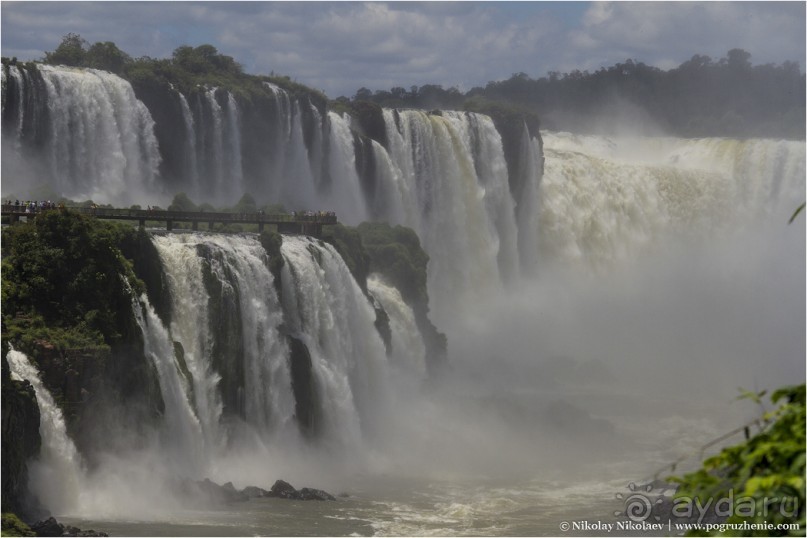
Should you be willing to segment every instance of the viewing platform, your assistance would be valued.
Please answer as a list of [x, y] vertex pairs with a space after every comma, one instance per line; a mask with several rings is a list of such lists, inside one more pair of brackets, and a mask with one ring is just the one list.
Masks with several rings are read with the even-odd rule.
[[238, 213], [198, 211], [194, 212], [161, 210], [64, 206], [48, 209], [38, 209], [31, 211], [22, 206], [2, 204], [2, 217], [8, 217], [11, 224], [18, 222], [22, 218], [28, 219], [46, 211], [68, 210], [100, 219], [138, 221], [140, 227], [145, 227], [147, 221], [166, 222], [166, 231], [172, 231], [176, 223], [191, 223], [193, 230], [199, 230], [199, 223], [207, 223], [207, 229], [211, 230], [214, 224], [257, 224], [260, 232], [264, 230], [265, 225], [276, 225], [278, 233], [295, 233], [320, 237], [323, 226], [337, 224], [337, 216], [331, 212], [303, 212], [292, 214]]

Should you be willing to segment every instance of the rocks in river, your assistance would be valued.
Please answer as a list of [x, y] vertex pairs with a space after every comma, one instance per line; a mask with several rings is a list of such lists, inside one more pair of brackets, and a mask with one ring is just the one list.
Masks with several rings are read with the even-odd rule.
[[64, 526], [58, 523], [56, 519], [52, 517], [45, 520], [40, 521], [31, 526], [31, 529], [39, 536], [49, 537], [58, 536], [62, 536], [64, 530]]
[[105, 537], [109, 534], [92, 530], [82, 530], [72, 526], [60, 524], [55, 518], [51, 517], [45, 520], [40, 521], [31, 526], [31, 530], [35, 532], [37, 536], [46, 537]]
[[243, 502], [249, 500], [248, 496], [242, 492], [236, 490], [232, 483], [229, 482], [223, 485], [219, 485], [207, 478], [202, 481], [193, 482], [202, 494], [210, 501], [217, 503], [224, 503]]
[[295, 499], [299, 493], [295, 488], [288, 483], [282, 480], [277, 480], [271, 488], [269, 496], [287, 499]]
[[333, 496], [326, 492], [322, 490], [303, 487], [299, 492], [299, 500], [312, 500], [333, 501], [337, 500]]
[[269, 496], [270, 492], [266, 490], [259, 487], [253, 486], [248, 486], [240, 491], [244, 494], [249, 498], [256, 498], [265, 497]]
[[336, 501], [335, 497], [322, 490], [310, 488], [303, 488], [300, 490], [295, 489], [291, 484], [282, 480], [277, 480], [272, 487], [267, 497], [273, 497], [294, 500], [309, 500]]
[[337, 500], [333, 496], [322, 490], [311, 488], [303, 488], [298, 490], [289, 483], [278, 479], [269, 491], [256, 486], [248, 486], [238, 491], [231, 482], [219, 485], [207, 478], [200, 481], [178, 479], [173, 482], [171, 489], [176, 493], [195, 503], [202, 503], [208, 505], [217, 505], [248, 501], [254, 498], [279, 498], [293, 500]]

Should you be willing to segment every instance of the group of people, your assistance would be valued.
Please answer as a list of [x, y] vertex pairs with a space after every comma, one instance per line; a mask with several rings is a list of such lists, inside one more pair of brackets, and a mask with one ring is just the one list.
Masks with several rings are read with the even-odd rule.
[[294, 217], [335, 217], [336, 215], [334, 211], [299, 211], [301, 212], [292, 211], [291, 214]]
[[16, 200], [12, 203], [9, 199], [5, 205], [12, 206], [15, 212], [35, 213], [46, 210], [55, 209], [57, 208], [57, 204], [49, 200], [45, 201], [24, 201]]

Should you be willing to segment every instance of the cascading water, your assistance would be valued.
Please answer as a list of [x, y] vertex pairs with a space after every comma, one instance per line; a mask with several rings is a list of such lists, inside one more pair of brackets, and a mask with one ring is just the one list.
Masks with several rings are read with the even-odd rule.
[[[262, 83], [272, 97], [250, 112], [266, 117], [243, 118], [237, 96], [222, 89], [209, 88], [187, 97], [180, 95], [172, 121], [181, 118], [186, 138], [174, 148], [184, 154], [171, 159], [173, 175], [175, 187], [217, 204], [234, 202], [244, 192], [252, 192], [260, 202], [280, 203], [293, 210], [334, 210], [341, 221], [353, 225], [369, 218], [403, 224], [416, 230], [430, 258], [429, 279], [437, 320], [447, 317], [463, 299], [477, 298], [480, 290], [497, 287], [519, 273], [520, 257], [531, 249], [523, 244], [534, 234], [529, 206], [516, 216], [514, 197], [510, 195], [502, 142], [490, 118], [476, 114], [447, 112], [440, 116], [417, 111], [383, 111], [386, 134], [385, 144], [365, 138], [359, 141], [350, 117], [322, 111], [269, 82]], [[101, 80], [109, 87], [125, 87], [133, 100], [130, 84], [112, 74], [43, 66], [41, 71], [50, 82], [47, 93], [35, 97], [53, 109], [56, 118], [68, 117], [80, 127], [74, 144], [65, 147], [64, 121], [51, 121], [54, 143], [47, 146], [61, 159], [85, 163], [84, 153], [92, 152], [96, 170], [84, 163], [81, 175], [63, 175], [53, 185], [68, 195], [81, 191], [101, 202], [154, 203], [143, 194], [164, 198], [163, 185], [152, 181], [159, 162], [154, 134], [127, 128], [126, 137], [139, 140], [154, 158], [126, 153], [127, 167], [152, 172], [120, 180], [106, 171], [120, 165], [122, 152], [107, 146], [119, 138], [104, 127], [91, 132], [88, 125], [103, 125], [114, 111], [106, 108], [91, 112], [79, 96], [87, 94], [88, 80]], [[368, 159], [373, 163], [362, 178], [357, 168]], [[134, 100], [128, 107], [148, 114], [141, 102]], [[538, 167], [526, 162], [522, 169], [538, 172]], [[176, 138], [174, 126], [162, 136]], [[519, 183], [537, 184], [537, 175]], [[10, 78], [24, 71], [15, 69], [8, 72]], [[528, 160], [541, 157], [526, 152]], [[104, 143], [92, 144], [91, 135]], [[359, 159], [356, 148], [367, 153]], [[4, 132], [10, 129], [4, 116]], [[90, 181], [92, 190], [81, 184]]]
[[[65, 195], [80, 198], [102, 198], [108, 201], [128, 204], [160, 188], [155, 183], [160, 157], [154, 131], [154, 123], [146, 107], [136, 99], [131, 85], [119, 77], [103, 71], [41, 65], [39, 69], [46, 92], [28, 97], [37, 99], [37, 107], [47, 118], [47, 124], [41, 127], [45, 133], [21, 132], [17, 135], [29, 139], [43, 137], [47, 140], [43, 156], [48, 169], [48, 178], [36, 177], [29, 178], [33, 185], [48, 179], [54, 188]], [[19, 95], [16, 102], [22, 102], [23, 95]], [[31, 124], [31, 129], [37, 128], [36, 124]]]
[[[402, 190], [404, 212], [408, 219], [405, 223], [416, 231], [430, 256], [429, 273], [429, 295], [435, 305], [435, 317], [439, 324], [450, 317], [464, 300], [483, 290], [496, 289], [502, 282], [498, 264], [501, 251], [503, 265], [508, 268], [514, 267], [514, 220], [512, 200], [502, 197], [507, 180], [501, 149], [501, 141], [487, 121], [472, 123], [476, 116], [453, 113], [438, 116], [419, 111], [390, 111], [384, 110], [391, 160], [405, 186]], [[480, 151], [479, 158], [483, 179], [477, 173], [474, 153]], [[478, 130], [480, 123], [486, 127], [484, 131]], [[500, 231], [512, 235], [499, 236]], [[478, 144], [474, 147], [472, 133]]]
[[343, 219], [347, 224], [355, 225], [367, 220], [368, 214], [364, 196], [356, 169], [356, 157], [354, 151], [353, 133], [351, 130], [349, 117], [344, 117], [330, 111], [327, 115], [329, 156], [328, 167], [330, 180], [321, 202], [328, 206], [339, 215], [343, 215]]
[[318, 426], [324, 434], [325, 440], [339, 447], [354, 447], [359, 446], [363, 431], [372, 432], [375, 415], [383, 406], [384, 385], [386, 381], [386, 359], [384, 346], [374, 326], [375, 313], [342, 259], [331, 246], [307, 237], [286, 236], [281, 247], [285, 262], [282, 275], [284, 317], [290, 334], [305, 343], [311, 356], [312, 369], [321, 400], [322, 424]]
[[688, 140], [668, 138], [612, 139], [572, 135], [568, 133], [544, 133], [546, 164], [539, 195], [539, 245], [541, 258], [546, 261], [560, 260], [593, 269], [611, 266], [614, 262], [632, 258], [655, 241], [669, 234], [706, 238], [717, 231], [770, 218], [785, 220], [804, 197], [805, 158], [802, 144], [795, 142], [760, 140], [741, 141], [717, 139]]
[[[486, 215], [492, 228], [489, 234], [497, 240], [497, 257], [500, 275], [505, 282], [515, 280], [518, 275], [518, 254], [517, 237], [518, 231], [515, 218], [515, 204], [509, 189], [507, 167], [503, 152], [501, 138], [490, 118], [483, 115], [454, 112], [445, 112], [444, 116], [448, 118], [460, 135], [459, 139], [463, 145], [463, 151], [471, 156], [475, 167], [477, 183], [484, 189], [483, 195]], [[525, 132], [525, 137], [529, 140], [529, 135]]]
[[[242, 427], [264, 446], [299, 449], [313, 446], [353, 450], [377, 432], [391, 384], [405, 422], [391, 421], [384, 435], [399, 428], [401, 451], [461, 465], [466, 447], [479, 449], [468, 459], [476, 470], [501, 448], [532, 450], [550, 435], [525, 429], [539, 413], [555, 416], [533, 402], [508, 401], [514, 383], [532, 397], [536, 378], [556, 391], [570, 378], [569, 385], [597, 382], [582, 371], [629, 357], [632, 376], [657, 356], [671, 372], [684, 363], [688, 372], [705, 370], [704, 358], [738, 356], [747, 348], [761, 356], [777, 344], [763, 337], [773, 333], [736, 291], [756, 286], [765, 253], [736, 268], [733, 257], [680, 258], [700, 270], [679, 278], [678, 266], [662, 259], [662, 279], [623, 277], [581, 284], [575, 275], [529, 283], [522, 277], [551, 264], [597, 271], [670, 247], [668, 235], [702, 239], [708, 246], [715, 232], [765, 219], [783, 223], [804, 197], [804, 143], [758, 140], [607, 139], [546, 132], [544, 145], [524, 127], [517, 168], [511, 169], [492, 119], [472, 113], [383, 110], [384, 139], [368, 141], [349, 118], [323, 111], [266, 82], [274, 100], [254, 109], [268, 114], [258, 145], [247, 129], [258, 129], [234, 94], [209, 89], [178, 99], [187, 139], [177, 146], [192, 157], [178, 181], [213, 203], [232, 201], [245, 189], [293, 209], [334, 209], [345, 223], [375, 218], [413, 227], [430, 257], [428, 283], [432, 310], [442, 330], [448, 325], [452, 363], [479, 361], [484, 381], [468, 389], [463, 380], [437, 396], [450, 403], [445, 408], [406, 385], [398, 369], [424, 376], [426, 349], [412, 310], [395, 290], [376, 277], [368, 280], [368, 291], [388, 314], [392, 353], [387, 358], [373, 307], [333, 248], [313, 238], [286, 236], [283, 241], [282, 292], [278, 298], [267, 254], [256, 237], [207, 234], [172, 234], [154, 237], [171, 297], [167, 328], [142, 296], [133, 306], [146, 351], [157, 372], [165, 408], [157, 457], [185, 476], [230, 477], [228, 465], [249, 451]], [[147, 122], [133, 121], [145, 112], [127, 84], [111, 74], [43, 66], [41, 89], [23, 67], [4, 68], [3, 129], [15, 141], [2, 151], [32, 151], [35, 124], [47, 129], [47, 166], [84, 167], [86, 175], [65, 174], [60, 188], [66, 193], [87, 193], [103, 201], [133, 202], [140, 192], [158, 193], [156, 143]], [[500, 290], [508, 280], [518, 283], [515, 292], [492, 302], [478, 300], [486, 290]], [[261, 462], [286, 463], [284, 451], [265, 451]], [[586, 414], [559, 406], [565, 426]], [[704, 304], [697, 292], [704, 285], [720, 301]], [[713, 323], [689, 327], [706, 308]], [[356, 170], [370, 154], [372, 178]], [[777, 308], [793, 294], [772, 290]], [[561, 365], [539, 362], [552, 353], [565, 357]], [[715, 278], [728, 266], [737, 281]], [[514, 461], [538, 465], [513, 449]], [[431, 421], [447, 427], [440, 433], [423, 426]], [[552, 431], [552, 420], [538, 418], [539, 427]], [[488, 315], [475, 325], [472, 317], [482, 309]], [[452, 400], [451, 389], [473, 395]], [[520, 375], [535, 365], [541, 375]], [[265, 158], [255, 167], [257, 146]], [[65, 141], [66, 125], [77, 140]], [[129, 165], [145, 172], [130, 176]], [[301, 425], [301, 407], [310, 421]], [[600, 426], [594, 419], [576, 424]]]
[[42, 444], [40, 455], [29, 462], [29, 486], [34, 494], [54, 513], [65, 513], [80, 506], [81, 502], [84, 473], [81, 458], [73, 442], [68, 435], [62, 412], [41, 380], [38, 370], [24, 353], [12, 349], [6, 354], [12, 378], [29, 381], [34, 389], [40, 411], [40, 433]]
[[146, 295], [142, 295], [139, 301], [133, 301], [133, 312], [144, 337], [144, 352], [154, 365], [158, 374], [162, 397], [165, 405], [163, 420], [162, 445], [170, 467], [176, 470], [180, 476], [194, 477], [203, 473], [205, 468], [203, 439], [201, 425], [194, 411], [188, 395], [192, 393], [191, 386], [192, 380], [185, 377], [182, 370], [175, 357], [174, 345], [169, 332], [155, 312]]
[[184, 158], [185, 168], [189, 177], [187, 178], [191, 186], [191, 192], [198, 196], [201, 192], [199, 182], [199, 172], [197, 160], [197, 148], [195, 122], [189, 105], [183, 93], [177, 92], [179, 97], [186, 132], [185, 145], [185, 154]]
[[236, 101], [232, 93], [228, 92], [227, 97], [225, 120], [225, 136], [228, 142], [226, 149], [227, 159], [227, 175], [231, 184], [225, 186], [227, 192], [233, 192], [244, 191], [241, 146], [241, 121], [239, 109]]
[[[17, 120], [15, 123], [16, 131], [14, 138], [14, 151], [19, 152], [21, 148], [21, 139], [25, 122], [25, 115], [26, 87], [31, 84], [26, 80], [27, 72], [22, 71], [15, 66], [9, 66], [9, 75], [13, 80], [19, 94], [18, 102], [16, 110]], [[3, 78], [3, 92], [5, 97], [8, 91], [5, 70], [2, 70]], [[3, 113], [5, 113], [6, 98], [3, 98]]]
[[210, 125], [206, 126], [209, 139], [209, 148], [204, 148], [204, 151], [209, 152], [205, 157], [209, 160], [205, 167], [212, 176], [208, 178], [209, 183], [212, 183], [213, 193], [217, 196], [221, 196], [224, 178], [227, 172], [224, 161], [224, 131], [221, 107], [216, 99], [216, 88], [211, 88], [205, 94], [206, 109], [210, 115]]
[[521, 192], [512, 194], [517, 202], [518, 248], [522, 274], [529, 275], [535, 274], [538, 266], [538, 213], [540, 180], [543, 176], [544, 168], [543, 144], [541, 138], [532, 138], [525, 122], [522, 132], [518, 176]]
[[[303, 136], [302, 119], [298, 101], [291, 99], [287, 92], [275, 85], [264, 81], [264, 86], [271, 91], [274, 97], [274, 105], [273, 112], [275, 116], [269, 136], [267, 150], [270, 156], [267, 168], [263, 170], [258, 190], [278, 202], [285, 204], [291, 208], [303, 209], [308, 207], [316, 197], [316, 189], [315, 180], [321, 168], [316, 166], [321, 162], [317, 160], [310, 160]], [[320, 151], [317, 158], [323, 158]]]
[[203, 441], [209, 452], [224, 443], [219, 423], [222, 410], [221, 398], [217, 388], [220, 377], [213, 369], [211, 362], [212, 345], [208, 311], [208, 293], [204, 285], [202, 261], [197, 252], [196, 244], [187, 242], [188, 236], [171, 236], [154, 236], [154, 244], [158, 250], [167, 279], [171, 297], [172, 313], [171, 336], [183, 346], [184, 357], [193, 385], [193, 406], [203, 432]]
[[390, 356], [391, 364], [395, 365], [399, 371], [410, 373], [414, 372], [423, 377], [427, 375], [426, 360], [426, 350], [422, 336], [417, 326], [414, 314], [411, 307], [405, 302], [397, 288], [387, 285], [379, 275], [371, 275], [368, 279], [368, 290], [377, 301], [382, 305], [390, 320], [391, 339], [391, 352]]
[[[153, 237], [168, 279], [172, 302], [170, 336], [152, 316], [152, 311], [145, 306], [148, 325], [147, 351], [170, 366], [158, 366], [161, 378], [169, 382], [167, 399], [176, 400], [175, 390], [181, 386], [201, 425], [202, 437], [194, 442], [208, 446], [207, 453], [214, 456], [225, 447], [228, 433], [223, 422], [226, 416], [241, 415], [247, 424], [269, 440], [281, 436], [295, 438], [295, 400], [290, 364], [290, 349], [282, 331], [304, 342], [311, 357], [316, 404], [323, 423], [315, 426], [324, 442], [344, 447], [360, 445], [364, 429], [372, 429], [373, 415], [381, 405], [386, 372], [386, 358], [383, 344], [375, 328], [375, 312], [338, 254], [329, 245], [304, 237], [285, 236], [283, 243], [282, 306], [275, 291], [266, 253], [255, 237], [206, 234], [173, 234]], [[412, 311], [398, 305], [403, 319], [391, 314], [398, 332], [412, 330]], [[172, 337], [182, 346], [185, 367], [175, 365]], [[186, 367], [189, 379], [176, 377]], [[400, 354], [411, 343], [402, 342]], [[184, 426], [178, 432], [194, 430]]]

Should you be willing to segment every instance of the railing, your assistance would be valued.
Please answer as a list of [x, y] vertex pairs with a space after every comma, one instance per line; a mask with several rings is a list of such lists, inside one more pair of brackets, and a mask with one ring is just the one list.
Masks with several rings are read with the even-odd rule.
[[[246, 223], [269, 224], [294, 223], [309, 223], [327, 225], [337, 223], [337, 216], [332, 212], [302, 212], [291, 214], [266, 214], [261, 212], [253, 213], [214, 212], [198, 211], [176, 211], [145, 209], [110, 208], [75, 206], [60, 206], [55, 209], [68, 209], [72, 211], [99, 218], [142, 221], [147, 220], [189, 222], [194, 221], [226, 223]], [[32, 216], [41, 212], [54, 209], [43, 209], [37, 208], [32, 211], [28, 209], [23, 205], [2, 204], [2, 215], [25, 216]]]

